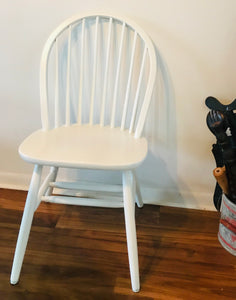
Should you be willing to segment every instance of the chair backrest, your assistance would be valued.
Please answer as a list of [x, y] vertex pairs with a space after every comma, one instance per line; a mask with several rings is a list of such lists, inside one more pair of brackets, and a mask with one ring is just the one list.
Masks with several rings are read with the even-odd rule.
[[119, 127], [123, 130], [128, 129], [137, 138], [141, 136], [142, 131], [151, 97], [156, 74], [156, 57], [154, 47], [150, 39], [139, 26], [126, 18], [101, 14], [97, 15], [83, 15], [73, 17], [61, 24], [50, 36], [46, 43], [42, 54], [40, 76], [41, 117], [43, 130], [47, 130], [61, 126], [69, 126], [74, 123], [83, 124], [98, 124], [102, 126]]

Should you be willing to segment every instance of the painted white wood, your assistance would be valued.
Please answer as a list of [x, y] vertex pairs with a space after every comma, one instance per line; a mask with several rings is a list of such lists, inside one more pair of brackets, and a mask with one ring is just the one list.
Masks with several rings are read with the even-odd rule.
[[106, 199], [92, 198], [87, 197], [83, 198], [79, 198], [77, 195], [76, 197], [70, 196], [44, 196], [40, 199], [45, 202], [55, 203], [59, 204], [76, 205], [86, 206], [103, 207], [120, 208], [124, 206], [123, 203], [122, 198], [114, 198], [114, 199], [111, 197]]
[[[146, 92], [144, 98], [144, 99], [141, 110], [142, 112], [140, 115], [137, 125], [135, 133], [135, 138], [139, 138], [142, 134], [142, 132], [146, 117], [150, 102], [151, 96], [152, 96], [153, 88], [155, 80], [156, 72], [156, 65], [155, 65], [152, 63], [151, 63], [155, 57], [155, 52], [149, 50], [150, 60], [150, 66], [149, 77]], [[151, 76], [154, 74], [155, 74], [155, 76]]]
[[81, 198], [86, 198], [101, 199], [111, 201], [116, 200], [121, 201], [122, 199], [122, 193], [112, 192], [102, 191], [90, 190], [80, 189], [82, 190], [64, 189], [56, 189], [55, 191], [55, 195], [58, 196], [71, 196]]
[[118, 86], [120, 75], [121, 62], [123, 46], [124, 42], [125, 29], [126, 25], [123, 21], [122, 30], [120, 44], [118, 60], [117, 65], [116, 75], [115, 80], [114, 90], [113, 99], [112, 111], [111, 118], [111, 128], [114, 128], [115, 126], [115, 114], [117, 102], [117, 98]]
[[137, 32], [135, 31], [133, 40], [133, 44], [131, 58], [129, 72], [127, 84], [125, 98], [123, 112], [121, 124], [121, 130], [124, 130], [125, 128], [125, 124], [127, 113], [128, 102], [129, 100], [130, 90], [132, 75], [133, 71], [134, 59], [136, 45], [137, 37]]
[[58, 182], [50, 182], [49, 185], [50, 187], [63, 189], [82, 190], [89, 190], [87, 191], [94, 190], [98, 191], [115, 192], [120, 192], [122, 191], [122, 187], [121, 185], [117, 185], [98, 183], [90, 182], [86, 181], [74, 182], [62, 182], [56, 181]]
[[[51, 51], [51, 49], [55, 40], [68, 26], [72, 26], [80, 20], [84, 18], [92, 18], [98, 16], [95, 14], [82, 14], [70, 18], [60, 25], [51, 35], [45, 45], [42, 55], [41, 62], [40, 78], [41, 112], [42, 126], [43, 130], [48, 130], [49, 126], [49, 118], [47, 102], [48, 101], [47, 90], [47, 75], [48, 57]], [[152, 42], [146, 34], [141, 27], [128, 18], [122, 16], [112, 15], [113, 20], [121, 20], [127, 24], [129, 24], [129, 27], [134, 29], [135, 32], [138, 32], [138, 36], [143, 40], [148, 49], [148, 55], [150, 62], [150, 67], [149, 78], [146, 92], [142, 107], [143, 107], [143, 111], [141, 115], [135, 131], [135, 139], [141, 136], [146, 115], [147, 110], [150, 102], [156, 74], [156, 56], [154, 48]], [[110, 18], [109, 14], [102, 14], [102, 13], [98, 15], [101, 18]]]
[[55, 42], [55, 128], [58, 128], [59, 126], [59, 63], [58, 58], [59, 60], [58, 47], [58, 39], [56, 39]]
[[32, 134], [20, 145], [19, 152], [22, 158], [28, 162], [33, 163], [39, 163], [45, 165], [51, 165], [59, 167], [71, 167], [97, 169], [106, 169], [115, 170], [132, 169], [140, 165], [147, 155], [147, 142], [145, 138], [136, 139], [126, 130], [121, 132], [119, 128], [112, 129], [106, 126], [105, 127], [85, 125], [81, 126], [76, 124], [69, 127], [62, 127], [47, 131], [39, 130]]
[[41, 108], [41, 115], [42, 129], [46, 131], [47, 130], [49, 129], [49, 121], [48, 102], [48, 97], [47, 93], [48, 89], [47, 76], [48, 59], [48, 55], [43, 55], [41, 59], [40, 78], [40, 83], [41, 81], [40, 88], [40, 98], [41, 104], [40, 102]]
[[135, 208], [134, 191], [134, 183], [133, 176], [131, 171], [123, 171], [123, 186], [124, 200], [124, 204], [125, 224], [126, 228], [127, 244], [129, 261], [131, 280], [132, 290], [137, 293], [140, 289], [139, 274], [138, 252], [137, 245], [136, 230], [135, 217], [135, 213], [134, 206]]
[[140, 189], [139, 183], [137, 178], [135, 170], [132, 170], [134, 183], [135, 189], [135, 199], [138, 207], [141, 208], [142, 208], [144, 204], [143, 205], [142, 195]]
[[147, 48], [145, 48], [143, 54], [143, 56], [140, 71], [137, 87], [135, 96], [133, 109], [132, 113], [130, 126], [129, 131], [129, 133], [132, 133], [134, 129], [136, 115], [137, 113], [138, 101], [141, 85], [142, 80], [143, 76], [144, 69], [146, 56]]
[[21, 269], [26, 248], [28, 240], [32, 222], [35, 209], [37, 201], [37, 196], [40, 184], [41, 175], [42, 171], [42, 166], [38, 165], [35, 165], [34, 170], [27, 197], [24, 211], [21, 224], [19, 233], [15, 252], [10, 280], [11, 284], [15, 284], [19, 281], [19, 277]]
[[[142, 163], [148, 153], [147, 141], [141, 135], [155, 79], [156, 67], [156, 60], [154, 48], [151, 41], [141, 28], [128, 19], [104, 14], [93, 14], [73, 17], [58, 27], [49, 38], [42, 53], [40, 77], [40, 88], [42, 129], [31, 134], [19, 147], [19, 152], [22, 158], [28, 162], [36, 165], [33, 175], [19, 236], [14, 260], [11, 281], [12, 285], [18, 281], [34, 211], [39, 205], [41, 200], [54, 203], [118, 207], [124, 206], [128, 251], [132, 288], [136, 293], [140, 289], [137, 245], [134, 210], [135, 200], [140, 208], [143, 204], [140, 189], [133, 170]], [[107, 170], [123, 170], [123, 201], [115, 194], [120, 192], [120, 187], [114, 186], [108, 187], [102, 184], [97, 187], [93, 184], [79, 183], [55, 182], [59, 167]], [[50, 82], [48, 78], [49, 55], [55, 53], [55, 86], [54, 105], [55, 112], [54, 126], [50, 125], [48, 86]], [[144, 51], [134, 101], [130, 101], [135, 60], [137, 48], [140, 43], [144, 46]], [[85, 51], [88, 47], [86, 35], [91, 25], [96, 27], [89, 33], [94, 32], [94, 44], [91, 72], [85, 68]], [[121, 32], [119, 40], [114, 42], [120, 42], [117, 57], [111, 61], [117, 62], [114, 71], [114, 78], [110, 78], [110, 67], [111, 55], [115, 55], [116, 51], [111, 51], [111, 44], [113, 40], [113, 31], [116, 26], [120, 26]], [[72, 125], [73, 120], [72, 89], [74, 68], [78, 67], [80, 79], [76, 82], [78, 94], [77, 123]], [[146, 60], [149, 64], [149, 74], [144, 98], [141, 104], [142, 108], [135, 128], [137, 110], [144, 69]], [[81, 34], [76, 47], [81, 47], [80, 57], [76, 63], [72, 61], [75, 57], [72, 46], [73, 31], [77, 25], [81, 26]], [[63, 66], [59, 65], [59, 54], [66, 49], [58, 41], [62, 34], [66, 38], [67, 56], [65, 72], [65, 82], [61, 84]], [[110, 126], [105, 126], [105, 112], [108, 99], [108, 90], [113, 88], [111, 99], [112, 116]], [[104, 56], [105, 62], [101, 72], [103, 81], [101, 95], [95, 95], [101, 61], [97, 69], [98, 61]], [[106, 43], [107, 47], [100, 47], [103, 40], [100, 30], [101, 22], [109, 20]], [[126, 79], [124, 101], [118, 98], [119, 81], [121, 77]], [[42, 166], [51, 166], [50, 172], [39, 189]], [[129, 36], [127, 32], [133, 36], [131, 53], [126, 53], [124, 38]], [[64, 106], [60, 108], [59, 93], [60, 87], [65, 84], [66, 93]], [[129, 103], [134, 103], [129, 130], [125, 128]], [[88, 105], [88, 124], [82, 124], [83, 103]], [[100, 121], [95, 125], [94, 110], [100, 102]], [[120, 127], [115, 128], [116, 111], [119, 105], [121, 114]], [[61, 126], [59, 119], [60, 109], [65, 110], [65, 122]], [[123, 55], [130, 59], [128, 67], [122, 68]], [[58, 196], [52, 194], [53, 188], [61, 190]], [[98, 44], [100, 49], [104, 49], [104, 55], [98, 56]], [[91, 90], [87, 93], [88, 86], [84, 82], [89, 79]], [[77, 40], [73, 38], [73, 46]], [[56, 51], [51, 51], [54, 46]], [[114, 81], [110, 85], [110, 80]]]
[[98, 47], [98, 32], [99, 16], [96, 17], [95, 35], [94, 53], [93, 61], [93, 65], [92, 82], [91, 94], [90, 107], [90, 125], [93, 125], [94, 111], [94, 104], [95, 98], [94, 100], [95, 94], [96, 81], [97, 65]]
[[81, 125], [82, 123], [82, 99], [83, 91], [84, 67], [84, 47], [85, 29], [85, 18], [83, 18], [82, 23], [81, 43], [81, 48], [80, 65], [80, 75], [79, 90], [79, 94], [78, 111], [78, 124]]
[[66, 126], [69, 126], [70, 124], [70, 88], [70, 79], [71, 61], [71, 37], [72, 25], [70, 25], [68, 31], [68, 45], [67, 62], [67, 69], [66, 86]]
[[37, 201], [36, 205], [35, 210], [36, 211], [41, 202], [41, 198], [48, 193], [49, 195], [50, 191], [50, 189], [48, 192], [48, 188], [50, 188], [49, 184], [53, 179], [54, 181], [57, 173], [58, 168], [53, 167], [52, 166], [48, 175], [44, 180], [44, 181], [41, 186], [38, 193]]
[[58, 173], [58, 168], [56, 167], [51, 167], [49, 175], [50, 175], [50, 179], [49, 182], [48, 187], [45, 193], [46, 196], [50, 196], [52, 193], [53, 189], [54, 188], [50, 186], [50, 181], [55, 181]]
[[101, 110], [100, 123], [101, 126], [104, 126], [105, 119], [104, 121], [105, 115], [105, 107], [107, 88], [108, 74], [108, 70], [110, 54], [111, 41], [112, 27], [112, 18], [110, 18], [109, 21], [108, 39], [107, 44], [107, 49], [105, 66], [104, 83], [103, 87], [102, 100]]

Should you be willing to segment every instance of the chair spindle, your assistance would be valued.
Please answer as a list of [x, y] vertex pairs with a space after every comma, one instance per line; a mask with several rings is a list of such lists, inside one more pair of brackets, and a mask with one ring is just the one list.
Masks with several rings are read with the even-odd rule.
[[109, 21], [108, 37], [107, 46], [106, 60], [105, 64], [104, 81], [102, 97], [102, 104], [101, 108], [100, 125], [103, 126], [104, 126], [105, 120], [105, 110], [106, 96], [107, 90], [108, 72], [109, 63], [110, 53], [111, 40], [112, 30], [112, 18], [110, 18]]
[[90, 114], [89, 121], [90, 125], [93, 125], [94, 106], [95, 89], [96, 85], [96, 81], [97, 65], [97, 60], [98, 44], [98, 30], [99, 16], [96, 17], [95, 34], [94, 50], [93, 65], [92, 82], [91, 96], [90, 109]]
[[133, 44], [131, 58], [129, 72], [127, 84], [125, 98], [123, 111], [121, 125], [121, 130], [124, 130], [125, 128], [126, 114], [127, 116], [128, 103], [130, 92], [131, 82], [133, 70], [134, 60], [135, 52], [137, 37], [137, 32], [135, 31], [133, 40]]
[[69, 126], [70, 124], [70, 76], [71, 52], [71, 37], [72, 25], [69, 26], [68, 35], [68, 46], [67, 61], [67, 65], [66, 90], [66, 126]]
[[124, 43], [124, 39], [126, 23], [124, 22], [123, 21], [121, 36], [119, 52], [118, 60], [117, 65], [116, 75], [115, 80], [114, 90], [113, 97], [113, 102], [111, 118], [111, 128], [114, 128], [115, 126], [115, 116], [117, 100], [118, 85], [120, 76], [121, 60], [122, 56], [122, 52]]
[[84, 45], [85, 27], [85, 17], [82, 21], [81, 39], [81, 47], [80, 64], [80, 73], [79, 90], [78, 108], [78, 113], [77, 118], [79, 126], [80, 125], [82, 124], [82, 105], [83, 89], [83, 85], [84, 73], [83, 75], [84, 67]]
[[55, 128], [58, 128], [59, 126], [59, 70], [58, 61], [59, 57], [58, 52], [58, 38], [56, 38], [55, 43]]
[[140, 90], [141, 85], [144, 71], [145, 62], [146, 58], [147, 49], [146, 46], [143, 52], [142, 62], [141, 64], [139, 76], [136, 92], [134, 101], [134, 105], [132, 113], [131, 121], [129, 131], [129, 133], [132, 133], [134, 128], [135, 121], [137, 112], [138, 102]]

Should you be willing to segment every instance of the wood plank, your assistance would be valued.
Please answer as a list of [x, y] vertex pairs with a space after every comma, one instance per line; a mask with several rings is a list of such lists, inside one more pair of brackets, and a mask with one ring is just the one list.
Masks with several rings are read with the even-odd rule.
[[0, 189], [0, 291], [1, 299], [128, 299], [205, 299], [235, 299], [236, 291], [236, 258], [223, 249], [217, 239], [219, 213], [178, 208], [145, 205], [142, 209], [136, 208], [136, 214], [141, 282], [141, 291], [136, 294], [131, 291], [124, 223], [123, 209], [98, 208], [42, 203], [36, 212], [26, 253], [19, 284], [13, 287], [9, 283], [10, 271], [21, 217], [27, 192]]

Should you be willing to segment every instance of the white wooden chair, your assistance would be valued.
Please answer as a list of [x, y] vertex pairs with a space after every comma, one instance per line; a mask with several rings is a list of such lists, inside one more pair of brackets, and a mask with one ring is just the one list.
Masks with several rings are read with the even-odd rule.
[[[152, 42], [140, 27], [126, 18], [102, 14], [98, 15], [91, 14], [72, 17], [59, 26], [50, 36], [46, 43], [42, 54], [40, 79], [41, 112], [42, 128], [32, 134], [20, 145], [19, 152], [22, 158], [28, 162], [34, 164], [34, 169], [27, 197], [14, 258], [10, 282], [14, 285], [18, 282], [34, 213], [41, 201], [85, 205], [124, 207], [128, 251], [132, 289], [136, 292], [140, 290], [138, 257], [134, 208], [135, 200], [140, 208], [143, 204], [138, 184], [136, 180], [134, 170], [145, 159], [147, 152], [147, 140], [141, 136], [153, 89], [156, 73], [156, 56]], [[112, 200], [112, 194], [103, 201], [98, 193], [106, 191], [114, 193], [120, 190], [118, 186], [95, 185], [90, 183], [60, 182], [56, 181], [57, 173], [60, 167], [84, 169], [111, 170], [117, 170], [122, 171], [123, 192], [122, 202]], [[43, 166], [50, 166], [50, 172], [41, 184], [41, 177]], [[59, 188], [65, 193], [57, 194], [53, 193], [53, 188]]]

